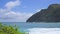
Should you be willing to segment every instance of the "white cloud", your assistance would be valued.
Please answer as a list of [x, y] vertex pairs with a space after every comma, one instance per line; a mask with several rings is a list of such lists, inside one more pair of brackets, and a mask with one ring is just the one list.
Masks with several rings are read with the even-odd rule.
[[36, 12], [38, 12], [42, 9], [37, 9]]
[[29, 29], [26, 30], [29, 30], [29, 34], [60, 34], [60, 28], [33, 28]]
[[[7, 21], [10, 22], [12, 20], [14, 22], [24, 22], [33, 14], [31, 13], [22, 13], [18, 12], [10, 11], [3, 9], [1, 9], [0, 12], [0, 19], [7, 19], [4, 21], [8, 22]], [[8, 20], [9, 20], [10, 21], [8, 21]]]
[[41, 9], [36, 9], [36, 12], [38, 12], [42, 10], [42, 9], [46, 9], [44, 8], [39, 8]]
[[5, 6], [7, 9], [11, 9], [15, 7], [20, 5], [21, 4], [20, 0], [15, 0], [17, 1], [11, 1], [6, 3]]
[[11, 1], [6, 3], [4, 7], [7, 7], [4, 9], [0, 9], [0, 22], [24, 22], [33, 14], [31, 13], [22, 13], [18, 11], [16, 12], [12, 11], [11, 9], [15, 7], [20, 5], [21, 1], [19, 0], [15, 0], [17, 1]]

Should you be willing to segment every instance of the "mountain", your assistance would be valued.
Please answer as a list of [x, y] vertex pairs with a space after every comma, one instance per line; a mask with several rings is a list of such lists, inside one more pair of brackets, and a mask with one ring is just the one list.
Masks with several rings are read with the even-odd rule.
[[27, 20], [26, 22], [60, 22], [60, 4], [53, 4], [49, 5], [50, 6], [46, 9], [42, 9], [42, 10], [38, 12], [33, 15], [28, 19]]

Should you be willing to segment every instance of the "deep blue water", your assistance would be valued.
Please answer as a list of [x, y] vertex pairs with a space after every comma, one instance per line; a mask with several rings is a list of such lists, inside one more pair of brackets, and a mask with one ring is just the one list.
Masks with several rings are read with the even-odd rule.
[[12, 25], [13, 26], [15, 24], [18, 26], [21, 31], [24, 30], [31, 28], [60, 28], [60, 22], [56, 23], [52, 22], [53, 23], [48, 23], [44, 22], [36, 23], [34, 21], [34, 23], [22, 22], [2, 22], [3, 24]]

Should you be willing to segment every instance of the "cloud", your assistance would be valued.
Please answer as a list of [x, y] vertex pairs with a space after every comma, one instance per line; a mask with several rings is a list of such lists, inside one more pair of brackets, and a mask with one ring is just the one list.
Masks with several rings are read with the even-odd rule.
[[29, 30], [29, 34], [60, 34], [60, 28], [33, 28], [29, 29], [26, 30]]
[[17, 1], [11, 1], [6, 3], [5, 6], [7, 9], [11, 9], [15, 7], [20, 5], [21, 4], [20, 0], [15, 0]]
[[42, 9], [37, 9], [36, 12], [38, 12]]
[[15, 0], [17, 1], [12, 1], [8, 2], [3, 6], [6, 8], [3, 9], [2, 7], [0, 10], [0, 22], [24, 22], [33, 14], [31, 13], [24, 13], [26, 12], [22, 13], [20, 11], [14, 12], [16, 11], [12, 11], [13, 8], [17, 6], [20, 6], [21, 1], [19, 0]]
[[[5, 9], [0, 9], [0, 19], [2, 19], [5, 20], [7, 22], [7, 21], [10, 22], [12, 20], [13, 22], [23, 22], [23, 21], [25, 22], [32, 15], [32, 13], [20, 13], [20, 12], [9, 11]], [[27, 15], [28, 14], [28, 15]], [[9, 20], [9, 21], [8, 20]]]
[[40, 9], [36, 9], [36, 12], [38, 12], [42, 10], [43, 9], [44, 9], [46, 8], [42, 8]]

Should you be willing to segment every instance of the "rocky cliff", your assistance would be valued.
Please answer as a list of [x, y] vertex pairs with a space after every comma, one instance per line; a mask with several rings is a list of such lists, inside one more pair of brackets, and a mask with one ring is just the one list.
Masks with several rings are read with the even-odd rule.
[[50, 6], [46, 9], [43, 9], [30, 17], [26, 22], [60, 22], [60, 4], [53, 4], [49, 5]]

